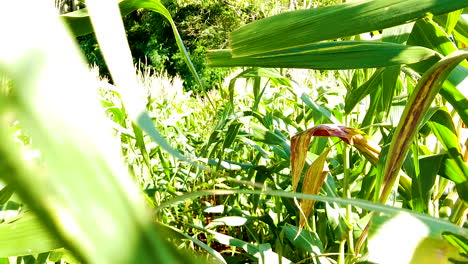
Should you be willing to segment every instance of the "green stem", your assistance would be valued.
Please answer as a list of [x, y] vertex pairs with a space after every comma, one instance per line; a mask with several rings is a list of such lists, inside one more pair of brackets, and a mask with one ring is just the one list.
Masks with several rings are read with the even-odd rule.
[[[344, 198], [351, 198], [350, 181], [350, 170], [349, 157], [348, 153], [349, 149], [347, 144], [343, 142], [342, 144], [343, 148], [342, 152], [343, 156], [344, 177], [343, 182], [343, 194]], [[352, 209], [351, 205], [346, 205], [346, 212], [345, 216], [348, 228], [348, 252], [354, 255], [353, 227], [352, 224]], [[343, 117], [346, 126], [349, 126], [347, 116]]]
[[464, 204], [464, 202], [459, 197], [456, 202], [453, 208], [452, 214], [450, 215], [449, 220], [453, 223], [459, 226], [463, 226], [465, 219], [466, 215], [468, 212], [468, 206]]
[[345, 245], [346, 241], [345, 239], [340, 242], [339, 250], [339, 254], [338, 257], [337, 264], [345, 264], [345, 255], [344, 250], [345, 252]]

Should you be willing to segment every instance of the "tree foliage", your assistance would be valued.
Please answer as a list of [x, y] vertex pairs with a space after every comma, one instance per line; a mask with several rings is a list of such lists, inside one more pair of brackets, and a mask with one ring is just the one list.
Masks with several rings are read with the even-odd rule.
[[[208, 1], [162, 1], [171, 14], [178, 28], [185, 45], [190, 53], [192, 61], [197, 69], [205, 85], [208, 89], [219, 87], [229, 70], [225, 69], [215, 69], [207, 67], [205, 58], [207, 49], [227, 48], [230, 32], [251, 21], [265, 17], [265, 13], [256, 5], [235, 1], [210, 0]], [[154, 72], [166, 71], [172, 76], [180, 75], [183, 79], [186, 90], [200, 91], [200, 87], [196, 83], [179, 50], [170, 25], [164, 17], [157, 13], [146, 10], [139, 10], [124, 17], [124, 22], [131, 51], [135, 63], [142, 62]], [[109, 75], [93, 33], [78, 38], [80, 45], [90, 64], [96, 64], [100, 69], [102, 75]]]

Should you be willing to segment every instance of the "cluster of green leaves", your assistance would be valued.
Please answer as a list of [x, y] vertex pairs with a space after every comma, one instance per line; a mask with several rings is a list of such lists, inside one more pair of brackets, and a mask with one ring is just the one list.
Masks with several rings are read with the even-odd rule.
[[[396, 197], [404, 206], [418, 212], [431, 213], [436, 216], [438, 209], [431, 208], [431, 198], [441, 198], [439, 186], [447, 187], [446, 179], [453, 181], [457, 188], [449, 191], [459, 197], [456, 207], [466, 213], [467, 166], [460, 147], [461, 143], [451, 119], [458, 115], [466, 125], [466, 98], [459, 91], [467, 88], [461, 83], [466, 77], [466, 52], [458, 51], [458, 47], [464, 47], [466, 37], [462, 9], [468, 4], [462, 1], [450, 3], [445, 2], [387, 1], [363, 1], [361, 2], [282, 14], [252, 23], [234, 32], [231, 38], [231, 49], [214, 51], [208, 55], [213, 66], [234, 66], [333, 69], [355, 69], [348, 78], [343, 78], [347, 91], [342, 113], [329, 121], [348, 126], [366, 128], [371, 137], [380, 137], [382, 146], [389, 146], [379, 153], [378, 159], [372, 158], [375, 167], [369, 170], [359, 166], [359, 162], [343, 149], [340, 154], [343, 158], [343, 185], [342, 196], [369, 199], [385, 203], [389, 198], [395, 182], [400, 174], [400, 189]], [[359, 239], [354, 241], [352, 220], [353, 208], [346, 207], [346, 216], [349, 233], [342, 238], [340, 251], [344, 253], [344, 243], [348, 244], [346, 252], [353, 254], [359, 253], [364, 239], [368, 236], [369, 224], [359, 235]], [[429, 134], [418, 134], [419, 128], [426, 126], [426, 133], [432, 132], [443, 147], [431, 149], [418, 142]], [[299, 148], [292, 148], [293, 169], [299, 155], [293, 151], [307, 151], [310, 137], [316, 133], [314, 128], [304, 139], [298, 140]], [[363, 41], [358, 34], [383, 29], [382, 41]], [[433, 101], [439, 91], [443, 97], [456, 110], [450, 114], [441, 103], [434, 105]], [[352, 136], [346, 137], [344, 130], [336, 132], [330, 126], [326, 134], [346, 138], [347, 142], [352, 144]], [[370, 95], [370, 104], [362, 116], [359, 103]], [[450, 219], [456, 223], [464, 222], [460, 213], [453, 213]], [[370, 260], [382, 260], [386, 258], [370, 250]], [[382, 124], [394, 128], [376, 130], [373, 126]], [[366, 156], [369, 152], [365, 145], [356, 147]], [[362, 185], [350, 184], [365, 175]], [[318, 172], [313, 181], [325, 180]], [[375, 250], [375, 238], [368, 247]], [[303, 182], [310, 184], [307, 172]], [[358, 70], [362, 68], [378, 68], [377, 70]], [[306, 216], [310, 213], [300, 204]], [[413, 79], [414, 83], [408, 83], [408, 78]], [[443, 239], [440, 232], [436, 239]], [[409, 95], [407, 100], [400, 95]], [[389, 245], [380, 242], [380, 247]], [[447, 32], [453, 33], [453, 40]], [[348, 21], [344, 25], [338, 21]], [[441, 185], [436, 175], [440, 176]], [[314, 185], [322, 186], [322, 182]], [[405, 25], [400, 24], [416, 21]]]

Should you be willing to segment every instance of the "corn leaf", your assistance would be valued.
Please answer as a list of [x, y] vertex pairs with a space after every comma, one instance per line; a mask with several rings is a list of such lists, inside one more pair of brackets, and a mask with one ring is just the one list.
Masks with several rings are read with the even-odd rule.
[[[399, 78], [401, 70], [401, 65], [386, 67], [382, 75], [382, 95], [383, 109], [384, 113], [389, 114], [395, 92]], [[413, 29], [414, 23], [409, 23], [389, 28], [384, 30], [382, 34], [382, 41], [395, 43], [402, 44], [406, 44], [411, 32]]]
[[392, 27], [387, 29], [383, 30], [382, 35], [382, 41], [387, 42], [402, 44], [406, 44], [414, 25], [414, 21], [413, 23], [409, 23]]
[[[453, 69], [462, 61], [468, 57], [468, 52], [464, 51], [457, 51], [448, 56], [429, 69], [422, 77], [409, 98], [403, 114], [397, 127], [394, 135], [392, 139], [389, 151], [382, 174], [378, 176], [385, 184], [380, 199], [381, 202], [386, 201], [395, 181], [402, 164], [407, 154], [409, 146], [411, 143], [420, 123], [423, 118], [423, 113], [426, 113], [436, 95], [439, 91], [443, 83]], [[381, 188], [378, 184], [376, 187]], [[380, 193], [377, 188], [378, 193]]]
[[376, 164], [380, 151], [380, 147], [376, 144], [372, 142], [366, 134], [357, 129], [331, 124], [324, 124], [309, 129], [296, 135], [291, 138], [291, 158], [292, 182], [293, 190], [296, 190], [298, 184], [301, 178], [302, 170], [305, 164], [307, 153], [312, 136], [327, 137], [338, 137], [346, 143], [354, 146], [373, 163]]
[[[130, 119], [144, 131], [157, 143], [166, 151], [178, 159], [185, 161], [203, 169], [209, 170], [208, 168], [186, 157], [167, 142], [154, 125], [146, 110], [146, 93], [141, 89], [137, 89], [138, 86], [132, 59], [123, 27], [114, 26], [122, 23], [120, 16], [111, 16], [100, 10], [109, 10], [101, 0], [96, 2], [88, 2], [88, 9], [92, 19], [94, 29], [100, 46], [107, 65], [121, 96]], [[158, 0], [145, 0], [141, 3], [138, 1], [128, 1], [124, 4], [133, 5], [139, 3], [141, 8], [152, 8], [163, 13], [164, 16], [170, 16], [166, 9], [162, 5]], [[118, 12], [117, 8], [114, 14]], [[135, 87], [133, 90], [129, 87]]]
[[[303, 184], [301, 192], [305, 194], [312, 194], [317, 195], [321, 188], [328, 173], [328, 171], [324, 171], [327, 156], [329, 152], [328, 148], [317, 157], [307, 169], [304, 177]], [[315, 201], [305, 199], [300, 201], [300, 206], [302, 211], [300, 215], [299, 231], [301, 231], [307, 221], [307, 219], [312, 211]]]
[[53, 238], [49, 232], [42, 224], [36, 216], [31, 213], [25, 213], [16, 219], [0, 224], [0, 257], [31, 255], [51, 251], [63, 247], [63, 243], [58, 240]]
[[232, 50], [215, 50], [208, 53], [208, 64], [215, 67], [228, 67], [239, 66], [293, 68], [326, 69], [346, 69], [373, 68], [404, 64], [410, 64], [419, 62], [438, 55], [431, 50], [421, 47], [415, 47], [393, 43], [358, 41], [340, 41], [338, 42], [327, 42], [292, 48], [260, 54], [256, 54], [240, 57], [233, 56]]
[[[416, 22], [414, 26], [410, 36], [408, 40], [408, 45], [416, 45], [426, 47], [439, 53], [446, 56], [458, 50], [454, 43], [450, 40], [448, 35], [439, 25], [429, 18], [425, 18]], [[464, 67], [468, 67], [468, 62], [464, 61], [459, 64]]]
[[331, 263], [324, 257], [318, 257], [322, 255], [324, 251], [323, 245], [317, 233], [306, 230], [299, 231], [299, 228], [291, 225], [286, 225], [282, 227], [282, 231], [285, 233], [286, 237], [296, 248], [304, 250], [304, 251], [312, 254], [317, 257], [319, 258], [320, 263]]
[[345, 99], [345, 113], [349, 114], [354, 109], [356, 105], [360, 102], [373, 90], [377, 89], [378, 85], [382, 85], [382, 80], [384, 72], [386, 68], [381, 68], [374, 72], [374, 74], [363, 84], [355, 89], [352, 89], [347, 95]]
[[417, 213], [407, 209], [390, 206], [359, 199], [350, 199], [333, 196], [324, 196], [305, 194], [295, 192], [266, 190], [261, 191], [255, 190], [206, 190], [189, 193], [179, 196], [169, 201], [163, 203], [155, 210], [159, 211], [164, 208], [173, 206], [179, 204], [179, 202], [204, 196], [219, 195], [250, 194], [263, 195], [267, 195], [290, 198], [315, 200], [327, 203], [335, 203], [343, 205], [350, 205], [362, 208], [370, 211], [377, 212], [393, 217], [402, 214], [406, 214], [425, 223], [429, 228], [429, 234], [434, 237], [439, 236], [444, 232], [449, 232], [466, 237], [468, 234], [468, 230], [457, 226], [446, 220], [433, 217], [426, 214]]
[[171, 226], [160, 224], [160, 226], [165, 228], [176, 233], [180, 236], [182, 236], [193, 242], [195, 244], [206, 251], [215, 258], [218, 262], [223, 264], [227, 264], [222, 255], [218, 252], [204, 243], [194, 237], [191, 236], [186, 234], [180, 230], [175, 228]]
[[463, 12], [463, 9], [459, 9], [459, 10], [454, 11], [446, 14], [447, 18], [445, 25], [441, 25], [444, 27], [445, 33], [446, 31], [448, 35], [451, 35], [458, 22], [460, 19]]
[[14, 193], [14, 187], [11, 185], [5, 185], [0, 191], [0, 205], [7, 203], [10, 198]]
[[457, 40], [466, 46], [468, 43], [468, 20], [463, 16], [461, 16], [456, 26], [455, 27], [454, 34]]
[[144, 162], [148, 169], [148, 171], [152, 171], [152, 167], [150, 161], [150, 157], [146, 148], [146, 145], [144, 141], [144, 138], [142, 129], [133, 123], [132, 124], [132, 128], [134, 132], [136, 145], [139, 149], [142, 156]]
[[[468, 196], [464, 192], [468, 183], [468, 167], [463, 160], [463, 156], [461, 152], [459, 141], [456, 130], [450, 115], [446, 110], [442, 109], [433, 114], [429, 122], [427, 123], [432, 130], [434, 134], [447, 152], [448, 156], [453, 160], [456, 166], [452, 169], [450, 174], [446, 173], [445, 172], [445, 176], [456, 183], [459, 190], [459, 194], [461, 198], [468, 202]], [[457, 171], [453, 171], [454, 168]]]
[[240, 126], [241, 128], [242, 124], [237, 122], [233, 122], [228, 128], [227, 133], [226, 131], [225, 139], [223, 143], [223, 150], [227, 148], [230, 148], [232, 144], [236, 138], [239, 132]]
[[301, 95], [301, 99], [307, 107], [308, 107], [318, 115], [322, 116], [327, 120], [335, 125], [340, 125], [341, 123], [328, 109], [314, 102], [306, 92]]
[[[457, 41], [463, 44], [468, 44], [468, 21], [462, 16], [460, 16], [452, 32], [452, 33]], [[440, 25], [446, 25], [451, 26], [449, 25], [453, 22], [448, 22], [448, 14], [438, 16], [434, 17], [434, 20]]]
[[251, 123], [250, 125], [252, 129], [254, 138], [262, 142], [266, 143], [270, 145], [279, 145], [281, 146], [287, 144], [283, 138], [276, 134], [276, 133], [272, 132], [263, 126], [258, 125], [254, 123]]
[[[305, 164], [308, 149], [312, 136], [338, 137], [345, 142], [357, 148], [372, 164], [377, 166], [381, 151], [380, 146], [375, 143], [363, 132], [357, 129], [341, 126], [340, 125], [324, 124], [309, 129], [296, 135], [291, 138], [291, 164], [292, 184], [293, 190], [296, 190], [301, 178], [302, 170]], [[401, 178], [400, 182], [405, 190], [410, 190], [410, 180], [406, 174], [401, 173], [402, 178]]]
[[[442, 55], [446, 56], [457, 50], [457, 49], [443, 30], [439, 26], [429, 19], [425, 19], [417, 22], [412, 32], [407, 44], [427, 47], [433, 49]], [[464, 89], [463, 84], [468, 75], [468, 63], [464, 61], [454, 69], [450, 74], [439, 92], [455, 109], [465, 124], [468, 124], [468, 108], [466, 107], [468, 100], [459, 90]], [[432, 62], [421, 64], [421, 63], [410, 65], [415, 70], [422, 74], [430, 68]]]
[[[467, 88], [462, 83], [467, 79], [468, 75], [468, 69], [458, 66], [449, 76], [447, 80], [444, 84], [440, 91], [440, 93], [454, 108], [466, 126], [468, 123], [468, 107], [466, 107], [468, 104], [468, 100], [466, 96], [459, 90]], [[461, 91], [466, 91], [465, 89]]]
[[292, 182], [292, 186], [294, 191], [296, 191], [299, 182], [301, 178], [302, 170], [305, 164], [307, 153], [312, 135], [312, 133], [303, 133], [305, 132], [299, 134], [292, 137], [291, 140], [291, 152]]
[[382, 111], [388, 115], [390, 114], [390, 109], [392, 105], [395, 92], [398, 83], [401, 70], [401, 66], [397, 65], [399, 66], [394, 66], [386, 67], [383, 73], [382, 78], [382, 99], [383, 107]]
[[441, 0], [365, 0], [339, 5], [284, 13], [276, 16], [263, 19], [247, 25], [232, 33], [231, 38], [231, 44], [233, 57], [249, 56], [295, 47], [301, 47], [320, 41], [340, 38], [371, 31], [378, 30], [414, 21], [423, 17], [428, 13], [437, 15], [457, 10], [468, 6], [468, 0], [447, 1]]
[[427, 213], [430, 200], [436, 177], [442, 162], [445, 155], [431, 155], [429, 156], [424, 156], [419, 158], [419, 172], [417, 175], [413, 175], [412, 179], [412, 207], [414, 211], [418, 212]]

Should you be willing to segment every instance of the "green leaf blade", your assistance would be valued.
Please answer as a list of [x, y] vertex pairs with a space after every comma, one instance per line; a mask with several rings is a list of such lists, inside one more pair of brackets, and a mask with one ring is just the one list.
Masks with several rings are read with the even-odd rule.
[[34, 214], [27, 213], [22, 215], [16, 220], [0, 224], [0, 257], [20, 256], [37, 254], [54, 250], [63, 247], [63, 243], [53, 237]]
[[293, 47], [299, 47], [320, 41], [334, 39], [395, 26], [419, 19], [430, 13], [437, 15], [456, 10], [468, 6], [468, 0], [449, 1], [437, 0], [409, 0], [405, 1], [395, 0], [366, 0], [333, 6], [285, 13], [249, 24], [232, 33], [231, 41], [234, 57], [251, 55]]
[[395, 133], [392, 139], [387, 159], [381, 176], [383, 180], [384, 187], [380, 197], [380, 202], [385, 202], [388, 197], [404, 160], [407, 154], [410, 145], [423, 117], [423, 113], [426, 113], [436, 95], [440, 89], [443, 83], [453, 69], [462, 61], [468, 57], [468, 52], [464, 51], [457, 51], [439, 62], [426, 72], [411, 95], [406, 106]]
[[240, 57], [236, 57], [231, 50], [222, 50], [212, 51], [208, 53], [208, 61], [211, 66], [218, 67], [227, 67], [242, 66], [280, 68], [302, 68], [328, 70], [337, 69], [348, 69], [375, 68], [395, 65], [416, 63], [430, 58], [436, 56], [435, 52], [427, 48], [390, 43], [380, 42], [354, 41], [340, 41], [338, 42], [327, 42], [300, 47], [265, 53], [261, 53]]

